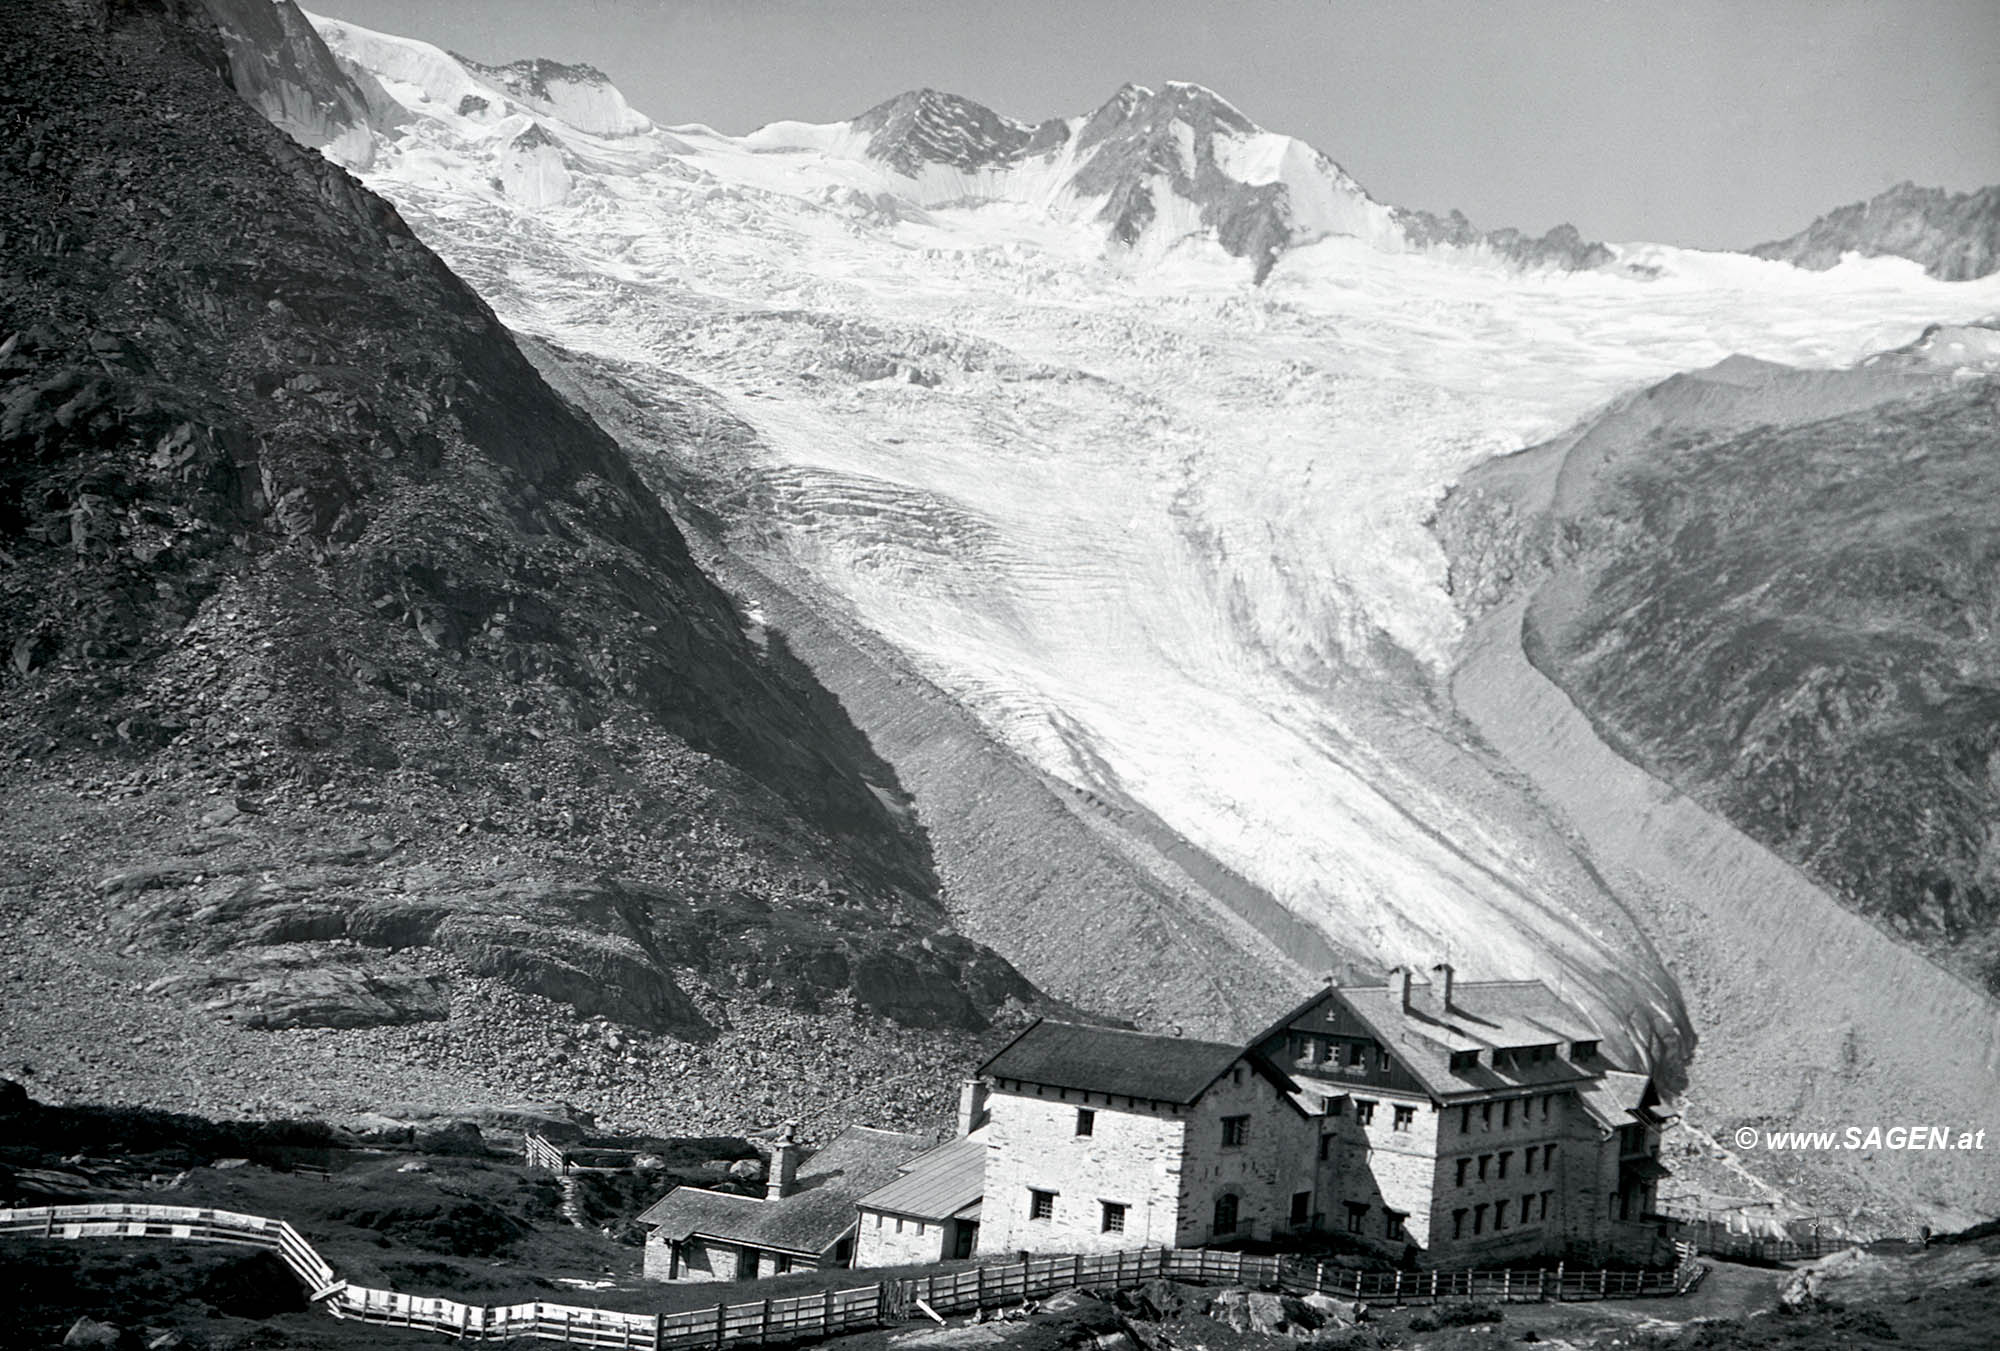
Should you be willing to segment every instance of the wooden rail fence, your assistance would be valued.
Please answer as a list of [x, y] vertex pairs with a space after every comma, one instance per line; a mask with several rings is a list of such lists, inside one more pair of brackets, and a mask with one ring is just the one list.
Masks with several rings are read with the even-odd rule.
[[546, 1339], [584, 1346], [655, 1351], [816, 1340], [847, 1331], [902, 1321], [920, 1298], [940, 1315], [1006, 1306], [1073, 1287], [1112, 1291], [1160, 1277], [1185, 1282], [1242, 1284], [1379, 1304], [1418, 1304], [1463, 1299], [1511, 1302], [1578, 1301], [1682, 1295], [1707, 1272], [1688, 1245], [1679, 1245], [1680, 1264], [1672, 1272], [1552, 1269], [1358, 1271], [1304, 1259], [1195, 1249], [1146, 1249], [1106, 1254], [1038, 1257], [852, 1288], [661, 1314], [641, 1314], [537, 1302], [491, 1308], [348, 1285], [288, 1223], [256, 1216], [196, 1208], [108, 1204], [0, 1210], [0, 1235], [71, 1239], [101, 1237], [173, 1239], [247, 1244], [274, 1250], [319, 1304], [335, 1317], [436, 1332], [464, 1340]]

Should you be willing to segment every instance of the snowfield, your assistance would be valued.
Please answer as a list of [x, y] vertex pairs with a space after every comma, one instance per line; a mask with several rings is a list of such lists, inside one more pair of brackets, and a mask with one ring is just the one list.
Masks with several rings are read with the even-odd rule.
[[[761, 530], [826, 592], [1045, 772], [1113, 803], [1138, 803], [1350, 949], [1380, 961], [1454, 961], [1467, 977], [1546, 975], [1653, 1049], [1681, 1044], [1686, 1028], [1675, 985], [1615, 896], [1550, 846], [1547, 827], [1451, 715], [1441, 681], [1462, 631], [1425, 518], [1468, 465], [1543, 441], [1624, 390], [1740, 352], [1788, 364], [1839, 365], [1914, 339], [1926, 325], [2000, 312], [2000, 281], [1936, 283], [1908, 262], [1852, 262], [1822, 274], [1740, 256], [1626, 245], [1611, 271], [1521, 273], [1468, 251], [1413, 252], [1323, 175], [1340, 171], [1296, 142], [1262, 131], [1218, 148], [1218, 163], [1245, 181], [1296, 180], [1306, 215], [1368, 227], [1285, 253], [1265, 284], [1204, 236], [1196, 209], [1160, 189], [1156, 221], [1133, 250], [1110, 247], [1095, 208], [1044, 167], [904, 177], [867, 158], [865, 136], [790, 123], [737, 139], [695, 124], [600, 135], [516, 104], [438, 49], [315, 18], [334, 53], [371, 71], [410, 115], [381, 145], [367, 181], [516, 329], [625, 366], [635, 398], [675, 401], [678, 375], [711, 388], [756, 438], [688, 444], [685, 458], [710, 481], [732, 485], [727, 509], [746, 536]], [[547, 148], [521, 163], [521, 113], [560, 144], [562, 192]], [[460, 115], [475, 89], [493, 108]]]

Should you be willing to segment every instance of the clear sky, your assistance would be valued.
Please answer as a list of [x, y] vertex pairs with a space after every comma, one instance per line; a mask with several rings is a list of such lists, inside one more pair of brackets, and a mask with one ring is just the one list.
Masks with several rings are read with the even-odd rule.
[[1122, 84], [1186, 80], [1210, 86], [1264, 127], [1302, 137], [1341, 163], [1379, 200], [1440, 211], [1460, 207], [1480, 226], [1543, 229], [1568, 219], [1590, 237], [1734, 248], [1796, 232], [1821, 212], [1905, 180], [1962, 190], [2000, 182], [2000, 0], [1139, 0], [307, 0], [304, 7], [492, 61], [539, 55], [603, 68], [638, 109], [662, 123], [702, 122], [735, 134], [776, 119], [841, 120], [906, 89], [929, 86], [970, 97], [1023, 121], [1090, 111]]

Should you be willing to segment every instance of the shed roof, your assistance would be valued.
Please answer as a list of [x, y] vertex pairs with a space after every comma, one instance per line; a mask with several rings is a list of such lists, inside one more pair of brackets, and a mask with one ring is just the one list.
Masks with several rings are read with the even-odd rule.
[[639, 1222], [676, 1241], [697, 1234], [741, 1244], [810, 1255], [823, 1253], [854, 1225], [856, 1199], [894, 1178], [900, 1166], [917, 1158], [931, 1143], [917, 1136], [862, 1127], [849, 1127], [799, 1166], [796, 1191], [776, 1201], [682, 1186], [671, 1191], [638, 1217]]
[[1594, 1082], [1579, 1091], [1579, 1098], [1587, 1113], [1607, 1130], [1616, 1130], [1642, 1118], [1649, 1103], [1650, 1080], [1646, 1075], [1620, 1070], [1607, 1070]]
[[978, 1068], [979, 1074], [1051, 1086], [1178, 1104], [1192, 1103], [1246, 1053], [1243, 1046], [1041, 1019]]
[[967, 1136], [948, 1142], [904, 1166], [896, 1179], [859, 1199], [860, 1208], [927, 1220], [957, 1217], [969, 1206], [977, 1206], [983, 1195], [987, 1145], [986, 1131], [985, 1127]]

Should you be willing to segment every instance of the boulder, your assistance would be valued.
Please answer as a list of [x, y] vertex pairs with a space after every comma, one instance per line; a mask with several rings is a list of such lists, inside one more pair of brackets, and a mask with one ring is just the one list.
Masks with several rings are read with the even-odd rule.
[[62, 1341], [63, 1347], [78, 1348], [116, 1348], [124, 1337], [123, 1331], [115, 1325], [98, 1321], [83, 1315], [69, 1328]]
[[1220, 1292], [1210, 1300], [1207, 1311], [1210, 1317], [1240, 1332], [1296, 1337], [1308, 1335], [1321, 1327], [1325, 1320], [1320, 1314], [1293, 1295], [1253, 1290], [1232, 1289]]

